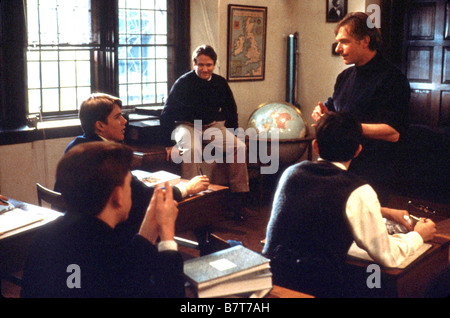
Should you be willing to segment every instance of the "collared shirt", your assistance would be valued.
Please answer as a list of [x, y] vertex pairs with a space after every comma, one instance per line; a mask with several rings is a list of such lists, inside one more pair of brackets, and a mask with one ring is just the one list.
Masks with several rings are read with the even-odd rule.
[[[423, 240], [419, 233], [414, 231], [404, 234], [399, 234], [389, 235], [381, 213], [381, 207], [377, 195], [371, 186], [367, 184], [354, 190], [349, 197], [346, 206], [346, 214], [353, 233], [354, 241], [350, 250], [358, 247], [366, 251], [378, 264], [388, 267], [395, 267], [402, 263], [407, 257], [415, 253], [423, 244]], [[331, 162], [340, 169], [347, 170], [343, 163]]]

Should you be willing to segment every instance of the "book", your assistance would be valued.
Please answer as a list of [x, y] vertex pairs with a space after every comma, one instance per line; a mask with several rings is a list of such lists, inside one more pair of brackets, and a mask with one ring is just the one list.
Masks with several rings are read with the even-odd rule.
[[[427, 243], [424, 243], [416, 252], [408, 257], [400, 264], [396, 267], [394, 268], [403, 269], [405, 268], [418, 258], [429, 249], [433, 246], [432, 245]], [[347, 254], [350, 257], [367, 261], [374, 262], [375, 262], [366, 251], [360, 248], [354, 243], [353, 243], [350, 248]]]
[[23, 227], [42, 221], [44, 218], [42, 214], [34, 213], [29, 211], [25, 211], [19, 208], [15, 208], [1, 214], [0, 215], [0, 236], [4, 234]]
[[248, 274], [241, 277], [240, 276], [219, 282], [205, 287], [197, 288], [195, 292], [196, 292], [198, 298], [213, 298], [236, 297], [242, 297], [245, 295], [252, 296], [256, 298], [257, 292], [270, 290], [272, 287], [272, 274], [269, 268], [260, 272]]
[[140, 170], [133, 170], [131, 173], [141, 181], [149, 187], [161, 185], [162, 187], [167, 181], [172, 185], [178, 184], [181, 178], [180, 176], [163, 170], [155, 172], [151, 172]]
[[188, 281], [195, 290], [197, 296], [201, 298], [224, 297], [263, 290], [267, 290], [272, 288], [272, 274], [270, 270], [270, 260], [259, 254], [240, 245], [197, 258], [185, 261], [184, 266], [184, 273]]

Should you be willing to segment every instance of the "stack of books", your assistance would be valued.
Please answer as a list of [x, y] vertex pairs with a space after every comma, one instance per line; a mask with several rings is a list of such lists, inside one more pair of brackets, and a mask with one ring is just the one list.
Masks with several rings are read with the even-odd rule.
[[150, 187], [153, 186], [159, 186], [157, 185], [163, 186], [167, 181], [172, 185], [178, 184], [180, 180], [180, 176], [163, 170], [155, 172], [151, 172], [140, 170], [134, 170], [133, 169], [132, 174], [145, 184]]
[[272, 290], [272, 274], [270, 268], [270, 260], [255, 252], [243, 246], [239, 245], [211, 254], [185, 261], [184, 266], [184, 273], [190, 286], [189, 287], [196, 297], [201, 298], [242, 297], [263, 297]]

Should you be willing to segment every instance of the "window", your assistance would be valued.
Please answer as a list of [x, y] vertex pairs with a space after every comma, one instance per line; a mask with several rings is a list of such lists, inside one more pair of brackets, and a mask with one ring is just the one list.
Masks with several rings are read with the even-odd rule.
[[168, 79], [167, 75], [168, 65], [167, 61], [168, 55], [167, 42], [167, 5], [165, 0], [153, 1], [131, 1], [119, 0], [119, 45], [118, 49], [119, 63], [119, 90], [121, 98], [126, 105], [144, 105], [162, 104], [167, 95], [167, 89]]
[[[91, 92], [91, 65], [94, 50], [99, 49], [99, 45], [93, 41], [91, 22], [91, 7], [90, 0], [72, 0], [70, 5], [67, 0], [27, 0], [27, 22], [28, 38], [27, 59], [28, 81], [28, 113], [50, 114], [76, 111], [80, 102]], [[167, 0], [120, 0], [118, 8], [118, 58], [119, 66], [118, 70], [119, 94], [126, 106], [161, 104], [167, 94]], [[53, 74], [45, 77], [44, 74]]]
[[27, 28], [28, 42], [26, 55], [27, 63], [28, 109], [28, 114], [36, 114], [47, 115], [66, 112], [71, 113], [77, 110], [79, 104], [91, 91], [91, 51], [95, 44], [92, 40], [91, 23], [91, 9], [89, 0], [71, 0], [70, 4], [65, 0], [27, 0]]
[[0, 5], [1, 20], [0, 35], [0, 127], [18, 127], [25, 124], [27, 115], [39, 114], [43, 119], [75, 118], [80, 104], [90, 92], [104, 92], [121, 97], [125, 108], [162, 105], [174, 80], [189, 68], [189, 0], [1, 0]]

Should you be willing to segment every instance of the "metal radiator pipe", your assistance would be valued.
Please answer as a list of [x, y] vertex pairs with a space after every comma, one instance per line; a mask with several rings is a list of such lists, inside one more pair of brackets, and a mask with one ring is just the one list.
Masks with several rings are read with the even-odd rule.
[[297, 57], [297, 46], [298, 32], [293, 34], [289, 34], [287, 40], [287, 59], [286, 82], [286, 102], [291, 104], [297, 106], [296, 101], [296, 79]]

